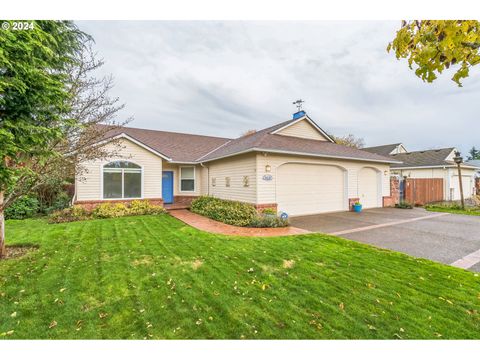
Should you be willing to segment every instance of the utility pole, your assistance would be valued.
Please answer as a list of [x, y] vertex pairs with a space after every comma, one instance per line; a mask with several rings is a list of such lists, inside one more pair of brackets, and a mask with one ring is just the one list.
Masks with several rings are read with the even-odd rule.
[[455, 156], [453, 159], [456, 164], [457, 164], [458, 170], [459, 185], [461, 198], [461, 206], [464, 211], [465, 207], [464, 200], [463, 186], [461, 170], [461, 164], [463, 163], [463, 159], [459, 151], [457, 151], [455, 152]]

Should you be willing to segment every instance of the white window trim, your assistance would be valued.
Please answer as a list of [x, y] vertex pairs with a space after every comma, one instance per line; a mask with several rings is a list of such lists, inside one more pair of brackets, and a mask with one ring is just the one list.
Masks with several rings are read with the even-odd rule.
[[[178, 175], [179, 183], [179, 192], [182, 193], [195, 193], [196, 191], [197, 186], [196, 181], [196, 167], [194, 166], [180, 166], [179, 169], [179, 177]], [[193, 168], [193, 179], [189, 178], [183, 180], [194, 180], [194, 189], [192, 190], [182, 190], [182, 169], [184, 168]]]
[[[139, 164], [129, 159], [113, 159], [115, 160], [104, 161], [100, 166], [100, 184], [101, 200], [109, 201], [122, 200], [133, 200], [144, 199], [144, 167]], [[122, 198], [104, 198], [104, 166], [112, 162], [116, 162], [117, 161], [121, 161], [130, 162], [136, 165], [140, 166], [141, 182], [141, 197], [127, 198], [123, 197], [124, 189], [124, 169], [119, 169], [122, 170]]]

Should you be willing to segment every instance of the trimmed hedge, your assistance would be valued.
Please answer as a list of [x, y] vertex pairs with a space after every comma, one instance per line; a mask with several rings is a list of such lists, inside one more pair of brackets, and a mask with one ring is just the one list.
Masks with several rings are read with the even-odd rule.
[[209, 196], [202, 196], [192, 201], [190, 209], [193, 212], [221, 222], [232, 225], [239, 226], [249, 226], [257, 217], [257, 211], [252, 205], [236, 201], [224, 200]]
[[93, 211], [89, 211], [82, 207], [77, 205], [72, 207], [57, 211], [50, 215], [49, 220], [50, 223], [60, 223], [96, 219], [114, 218], [118, 217], [140, 215], [154, 215], [163, 214], [167, 211], [163, 207], [150, 204], [148, 201], [134, 200], [130, 204], [126, 205], [122, 203], [103, 203], [93, 209]]
[[276, 216], [275, 210], [269, 209], [265, 209], [262, 215], [258, 215], [257, 210], [252, 205], [236, 201], [225, 200], [209, 196], [202, 196], [192, 201], [190, 210], [193, 212], [224, 223], [237, 226], [250, 227], [267, 227], [271, 228], [288, 226], [288, 220], [284, 220]]

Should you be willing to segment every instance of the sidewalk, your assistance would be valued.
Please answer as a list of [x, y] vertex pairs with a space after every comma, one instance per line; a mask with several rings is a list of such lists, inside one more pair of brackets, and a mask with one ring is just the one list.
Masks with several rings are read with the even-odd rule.
[[304, 234], [309, 233], [309, 231], [289, 226], [290, 227], [278, 228], [253, 228], [241, 227], [225, 224], [205, 217], [191, 212], [187, 210], [171, 210], [169, 212], [172, 216], [193, 227], [207, 232], [227, 235], [248, 236], [257, 237], [282, 236]]

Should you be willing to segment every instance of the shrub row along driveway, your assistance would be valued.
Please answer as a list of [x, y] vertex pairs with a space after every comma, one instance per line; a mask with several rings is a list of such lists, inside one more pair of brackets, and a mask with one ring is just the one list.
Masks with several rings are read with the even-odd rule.
[[40, 248], [24, 257], [0, 262], [0, 338], [123, 338], [127, 339], [260, 338], [292, 339], [299, 338], [379, 338], [478, 338], [480, 331], [480, 277], [471, 272], [330, 236], [317, 234], [264, 238], [215, 235], [194, 229], [167, 215], [130, 217], [59, 224], [47, 224], [44, 220], [7, 221], [7, 234], [10, 244], [36, 244]]
[[[405, 209], [380, 208], [366, 210], [360, 213], [345, 212], [308, 216], [294, 218], [290, 221], [294, 226], [312, 231], [338, 234], [342, 237], [388, 249], [404, 252], [410, 255], [429, 259], [447, 264], [451, 264], [468, 255], [474, 253], [480, 249], [480, 217], [474, 216], [428, 212], [421, 208]], [[480, 262], [468, 268], [470, 270], [480, 272]]]

